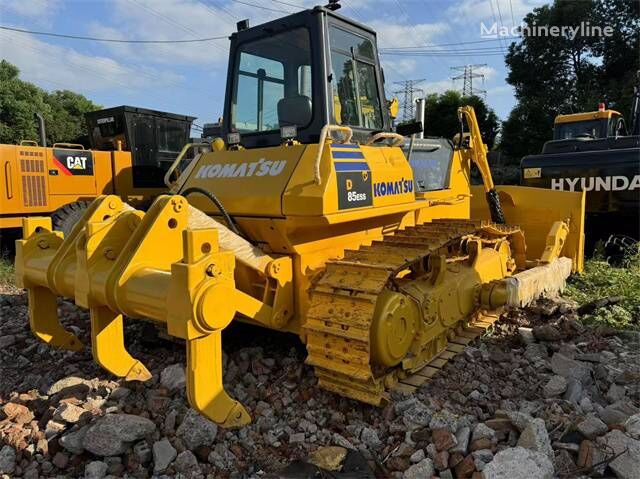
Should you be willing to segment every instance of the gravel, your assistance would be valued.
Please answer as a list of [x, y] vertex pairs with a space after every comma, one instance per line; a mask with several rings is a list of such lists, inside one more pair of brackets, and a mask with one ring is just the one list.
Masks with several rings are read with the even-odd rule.
[[155, 474], [156, 473], [164, 472], [174, 460], [177, 455], [177, 451], [171, 444], [168, 439], [164, 438], [163, 439], [154, 443], [152, 448], [154, 469]]
[[200, 446], [208, 446], [212, 444], [217, 434], [218, 429], [217, 425], [198, 413], [194, 409], [189, 409], [184, 419], [176, 431], [176, 436], [182, 440], [187, 448], [194, 449]]
[[[240, 430], [224, 430], [189, 408], [184, 385], [185, 346], [164, 340], [141, 322], [126, 323], [127, 349], [150, 369], [154, 377], [145, 383], [127, 382], [104, 373], [94, 362], [88, 348], [74, 354], [43, 345], [29, 333], [25, 295], [14, 293], [0, 296], [0, 339], [11, 344], [0, 352], [4, 380], [0, 383], [0, 474], [31, 479], [42, 477], [171, 477], [236, 479], [265, 478], [297, 463], [337, 471], [348, 469], [355, 457], [372, 471], [368, 477], [399, 479], [437, 476], [444, 479], [459, 477], [509, 478], [570, 476], [580, 467], [585, 474], [597, 473], [609, 477], [635, 477], [640, 440], [640, 399], [637, 387], [640, 356], [634, 336], [582, 327], [574, 307], [545, 302], [543, 306], [505, 312], [491, 335], [470, 344], [412, 396], [393, 393], [389, 405], [377, 409], [319, 389], [311, 369], [304, 364], [305, 350], [295, 337], [239, 324], [225, 330], [223, 364], [225, 386], [228, 393], [245, 404], [254, 421]], [[87, 345], [90, 341], [88, 315], [68, 302], [58, 302], [64, 327], [74, 330]]]

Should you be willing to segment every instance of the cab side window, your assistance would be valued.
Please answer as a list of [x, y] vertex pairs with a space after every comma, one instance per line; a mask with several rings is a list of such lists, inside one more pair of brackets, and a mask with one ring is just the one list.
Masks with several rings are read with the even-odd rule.
[[330, 38], [332, 77], [331, 84], [332, 88], [334, 121], [338, 124], [373, 129], [380, 129], [383, 125], [381, 108], [375, 69], [375, 56], [372, 41], [332, 25], [329, 32]]

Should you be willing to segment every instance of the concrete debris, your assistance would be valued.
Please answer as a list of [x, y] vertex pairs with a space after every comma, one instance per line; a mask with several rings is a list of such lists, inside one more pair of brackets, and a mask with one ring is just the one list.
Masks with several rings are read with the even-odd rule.
[[177, 456], [177, 451], [171, 444], [168, 439], [165, 438], [154, 443], [152, 448], [153, 462], [154, 466], [153, 469], [154, 473], [160, 473], [165, 471]]
[[554, 375], [546, 384], [543, 389], [544, 396], [547, 398], [551, 398], [560, 396], [566, 391], [567, 387], [567, 380], [562, 376], [558, 375]]
[[[127, 325], [127, 349], [149, 367], [154, 377], [145, 383], [127, 382], [101, 371], [88, 352], [70, 353], [43, 345], [29, 333], [25, 297], [18, 293], [0, 297], [0, 339], [13, 345], [0, 351], [3, 376], [0, 386], [0, 476], [33, 479], [43, 477], [130, 478], [268, 478], [301, 465], [307, 476], [321, 469], [341, 478], [360, 470], [361, 477], [507, 479], [563, 477], [579, 468], [587, 474], [614, 475], [626, 479], [639, 469], [640, 413], [637, 407], [637, 366], [640, 356], [634, 336], [606, 333], [580, 325], [574, 306], [546, 301], [529, 309], [508, 310], [494, 326], [493, 334], [471, 343], [445, 365], [442, 371], [411, 395], [393, 394], [386, 408], [365, 406], [319, 389], [311, 368], [304, 364], [304, 351], [295, 338], [257, 328], [241, 334], [242, 340], [224, 342], [223, 368], [226, 391], [246, 406], [254, 421], [240, 430], [221, 429], [189, 407], [185, 389], [185, 352], [177, 345], [157, 340], [149, 347], [150, 336], [138, 321]], [[58, 306], [65, 327], [76, 332], [84, 343], [90, 343], [87, 313], [62, 300]]]
[[149, 419], [139, 416], [127, 414], [111, 414], [99, 419], [87, 429], [82, 442], [84, 449], [98, 456], [113, 456], [125, 453], [133, 442], [153, 433], [156, 429], [155, 424]]
[[189, 409], [184, 419], [176, 431], [176, 435], [182, 440], [187, 448], [191, 450], [203, 445], [210, 446], [216, 437], [218, 428], [217, 425], [206, 418], [193, 409]]
[[553, 462], [544, 454], [520, 447], [515, 447], [498, 452], [493, 460], [482, 471], [484, 479], [552, 479], [554, 474]]
[[588, 414], [577, 426], [577, 430], [584, 436], [588, 439], [593, 439], [604, 434], [609, 430], [606, 424], [593, 414]]
[[186, 380], [184, 366], [181, 364], [174, 364], [169, 366], [162, 370], [160, 378], [160, 384], [166, 388], [170, 391], [179, 390], [183, 390], [186, 384]]
[[598, 440], [599, 443], [606, 446], [613, 454], [609, 467], [613, 470], [617, 477], [621, 479], [637, 479], [640, 475], [640, 441], [632, 438], [626, 435], [620, 430], [614, 429]]
[[418, 463], [411, 466], [405, 471], [404, 470], [403, 479], [420, 479], [429, 478], [435, 474], [435, 469], [431, 459], [426, 458]]

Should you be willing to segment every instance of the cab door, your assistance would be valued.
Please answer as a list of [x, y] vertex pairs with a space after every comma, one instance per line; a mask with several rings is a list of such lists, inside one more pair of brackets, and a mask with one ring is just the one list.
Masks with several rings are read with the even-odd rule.
[[14, 145], [0, 145], [0, 177], [1, 181], [0, 188], [0, 215], [7, 215], [20, 213], [22, 209], [22, 203], [21, 198], [18, 165], [16, 159], [16, 155], [18, 146]]

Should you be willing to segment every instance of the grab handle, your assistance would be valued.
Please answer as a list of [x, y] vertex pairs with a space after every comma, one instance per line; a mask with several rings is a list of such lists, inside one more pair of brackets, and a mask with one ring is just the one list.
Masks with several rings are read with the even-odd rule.
[[[322, 128], [319, 141], [318, 153], [317, 154], [314, 166], [314, 180], [317, 185], [321, 185], [320, 165], [325, 143], [331, 131], [340, 131], [345, 133], [345, 137], [342, 141], [336, 140], [335, 141], [342, 144], [350, 142], [353, 135], [351, 128], [344, 126], [327, 124]], [[330, 140], [334, 140], [332, 136]]]
[[12, 172], [11, 163], [10, 161], [6, 161], [4, 166], [7, 197], [8, 199], [12, 199], [13, 198], [12, 179]]

